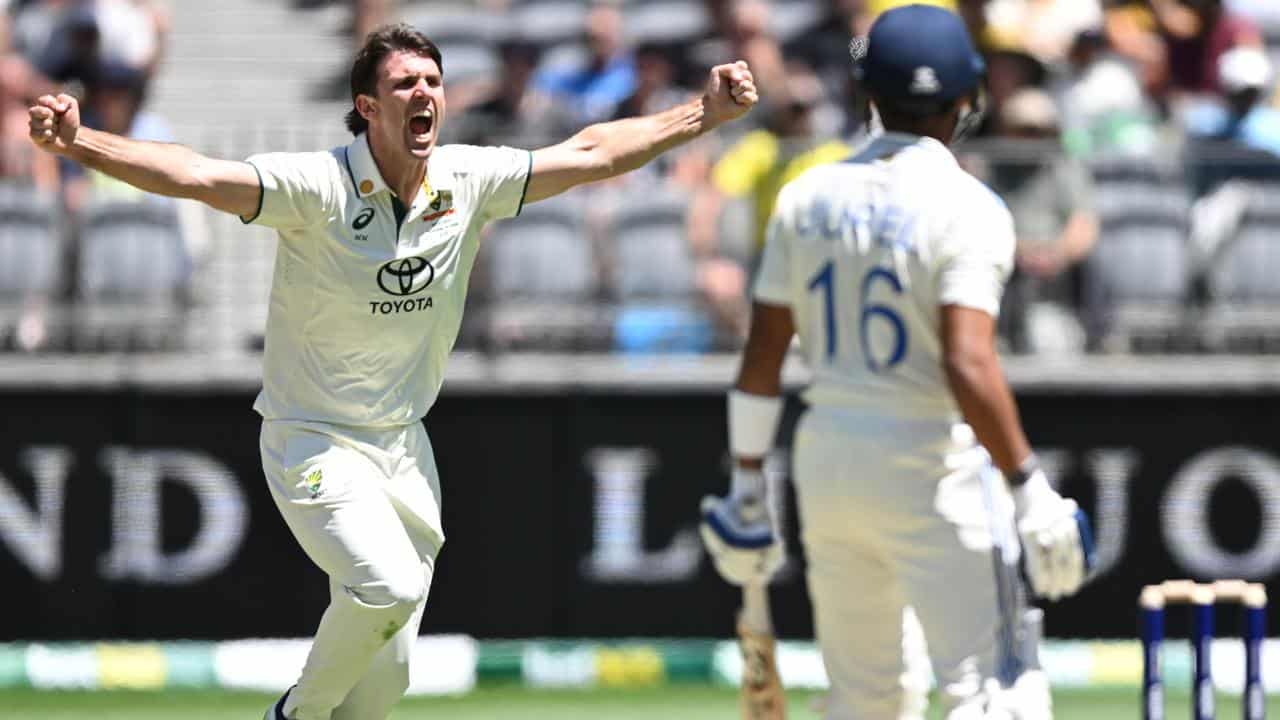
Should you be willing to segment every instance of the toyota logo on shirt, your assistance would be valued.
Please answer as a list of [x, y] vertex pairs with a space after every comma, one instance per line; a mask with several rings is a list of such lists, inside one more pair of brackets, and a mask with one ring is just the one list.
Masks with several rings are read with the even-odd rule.
[[401, 297], [414, 295], [426, 289], [434, 279], [434, 267], [425, 259], [416, 255], [404, 258], [392, 260], [382, 265], [377, 274], [377, 285], [387, 294]]

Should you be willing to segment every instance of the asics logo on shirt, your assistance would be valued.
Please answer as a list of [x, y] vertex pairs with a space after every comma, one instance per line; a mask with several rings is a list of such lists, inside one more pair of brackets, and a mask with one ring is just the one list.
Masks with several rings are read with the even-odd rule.
[[426, 289], [434, 279], [435, 270], [431, 263], [422, 257], [412, 256], [389, 261], [379, 268], [376, 278], [379, 288], [387, 294], [401, 297], [414, 295]]
[[357, 230], [361, 230], [368, 226], [372, 221], [376, 211], [372, 208], [366, 208], [357, 215], [352, 224], [353, 229]]

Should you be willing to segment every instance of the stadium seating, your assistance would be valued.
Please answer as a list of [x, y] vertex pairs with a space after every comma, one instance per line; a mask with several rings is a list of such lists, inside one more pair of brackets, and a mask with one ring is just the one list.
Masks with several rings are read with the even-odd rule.
[[191, 275], [191, 266], [173, 206], [166, 202], [95, 202], [82, 211], [77, 250], [76, 299], [73, 343], [82, 350], [146, 350], [179, 349], [185, 344], [185, 310]]
[[593, 244], [584, 218], [585, 206], [579, 194], [571, 193], [524, 207], [518, 220], [498, 223], [484, 242], [480, 262], [477, 299], [483, 299], [489, 307], [470, 310], [487, 329], [488, 341], [498, 349], [566, 350], [601, 344], [604, 333], [597, 304], [599, 283]]
[[780, 42], [791, 43], [801, 38], [821, 21], [824, 8], [822, 4], [808, 0], [776, 0], [772, 4], [770, 16], [772, 32]]
[[1101, 160], [1093, 166], [1101, 231], [1096, 248], [1084, 264], [1084, 312], [1091, 348], [1112, 350], [1177, 349], [1186, 339], [1186, 310], [1191, 294], [1193, 267], [1188, 242], [1190, 198], [1179, 174], [1150, 161], [1131, 158]]
[[[0, 184], [0, 348], [11, 349], [17, 345], [16, 335], [19, 319], [36, 305], [45, 305], [51, 313], [57, 304], [51, 303], [65, 286], [63, 249], [54, 215], [54, 198], [40, 193], [27, 185]], [[56, 317], [50, 317], [50, 332], [59, 333], [61, 324]]]
[[577, 0], [517, 0], [506, 13], [507, 23], [505, 29], [507, 33], [540, 46], [546, 47], [580, 40], [584, 31], [587, 5]]
[[[1093, 348], [1182, 350], [1200, 346], [1216, 350], [1270, 346], [1271, 326], [1280, 325], [1280, 302], [1266, 286], [1275, 261], [1272, 238], [1280, 229], [1280, 220], [1263, 207], [1251, 207], [1235, 233], [1208, 258], [1201, 253], [1188, 218], [1191, 201], [1230, 179], [1280, 183], [1280, 164], [1268, 155], [1173, 144], [1162, 147], [1160, 160], [1112, 156], [1093, 162], [1102, 232], [1095, 256], [1080, 267], [1082, 311]], [[589, 222], [596, 203], [570, 210], [556, 202], [533, 204], [517, 222], [497, 227], [481, 253], [462, 341], [487, 347], [548, 349], [706, 347], [707, 321], [683, 227], [683, 197], [629, 191], [598, 227]], [[158, 348], [182, 334], [142, 332], [134, 324], [156, 328], [162, 314], [185, 312], [185, 298], [196, 298], [184, 336], [191, 347], [226, 353], [261, 346], [274, 256], [272, 232], [211, 211], [184, 225], [199, 256], [188, 260], [174, 218], [131, 221], [146, 240], [126, 240], [121, 256], [136, 252], [147, 256], [146, 275], [110, 253], [112, 233], [129, 235], [101, 217], [61, 221], [46, 199], [30, 203], [4, 194], [0, 202], [0, 349], [12, 346], [17, 312], [31, 297], [51, 297], [54, 315], [75, 309], [76, 348]], [[243, 158], [255, 152], [315, 150], [350, 141], [339, 120], [349, 108], [347, 97], [317, 96], [312, 88], [342, 75], [351, 49], [349, 4], [334, 1], [301, 13], [296, 2], [223, 1], [216, 7], [184, 2], [174, 11], [174, 40], [149, 92], [149, 108], [170, 120], [180, 141], [217, 157]], [[427, 32], [443, 48], [448, 81], [492, 80], [501, 72], [500, 43], [515, 38], [539, 48], [542, 67], [580, 62], [584, 57], [583, 30], [591, 0], [401, 0], [396, 13]], [[723, 46], [701, 0], [621, 0], [627, 41], [679, 48], [690, 66], [678, 68], [683, 82], [696, 82], [693, 65], [712, 56], [699, 49]], [[832, 8], [823, 0], [772, 0], [769, 28], [790, 55], [816, 42], [811, 32]], [[467, 141], [535, 147], [559, 140], [573, 130], [549, 121], [523, 133], [506, 128]], [[232, 98], [270, 98], [250, 122]], [[84, 239], [61, 246], [58, 222], [85, 227]], [[474, 87], [460, 91], [449, 125], [458, 129]], [[1280, 61], [1280, 25], [1262, 23], [1270, 52]], [[845, 75], [843, 40], [833, 53], [812, 53], [815, 62], [838, 62], [840, 79]], [[765, 117], [758, 113], [719, 132], [723, 141]], [[288, 72], [262, 74], [243, 70], [278, 60]], [[721, 237], [739, 243], [747, 234], [720, 222]], [[126, 326], [123, 339], [109, 341], [111, 316]], [[44, 243], [21, 243], [27, 235], [50, 238]], [[115, 305], [135, 308], [124, 314], [106, 310]], [[146, 295], [157, 283], [162, 300]]]
[[461, 82], [491, 78], [497, 73], [499, 63], [494, 47], [494, 42], [501, 31], [499, 19], [489, 13], [464, 6], [460, 7], [443, 4], [439, 7], [411, 16], [410, 22], [429, 36], [439, 46], [449, 81]]
[[605, 232], [610, 248], [611, 287], [618, 305], [618, 313], [615, 322], [615, 349], [626, 352], [677, 351], [705, 351], [715, 343], [715, 330], [697, 298], [693, 261], [686, 232], [687, 197], [669, 188], [642, 193], [627, 193], [625, 202], [616, 205]]
[[1280, 197], [1280, 183], [1254, 184], [1248, 188], [1247, 204], [1237, 227], [1215, 252], [1206, 270], [1206, 281], [1209, 299], [1204, 327], [1209, 335], [1206, 339], [1211, 348], [1235, 351], [1273, 350], [1280, 346], [1280, 287], [1275, 280], [1280, 274], [1280, 207], [1276, 207], [1275, 198]]
[[692, 42], [710, 31], [710, 20], [702, 3], [682, 2], [678, 0], [633, 0], [624, 8], [626, 29], [629, 40], [636, 43], [670, 44]]

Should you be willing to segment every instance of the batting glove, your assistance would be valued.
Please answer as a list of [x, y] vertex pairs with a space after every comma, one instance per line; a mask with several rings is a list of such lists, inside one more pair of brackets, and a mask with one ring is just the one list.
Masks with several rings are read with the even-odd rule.
[[1032, 589], [1037, 595], [1053, 600], [1074, 594], [1083, 584], [1088, 570], [1092, 567], [1094, 548], [1091, 528], [1087, 517], [1074, 501], [1063, 497], [1050, 486], [1043, 471], [1037, 468], [1029, 473], [1025, 482], [1013, 490], [1016, 523], [1026, 559], [1026, 572]]
[[704, 544], [720, 575], [731, 584], [740, 585], [766, 582], [785, 562], [784, 546], [774, 531], [765, 495], [734, 495], [722, 498], [710, 496], [703, 498], [701, 505], [702, 520], [700, 524], [700, 533]]
[[983, 716], [984, 720], [1052, 720], [1053, 716], [1051, 692], [1047, 674], [1042, 670], [1028, 670], [1021, 674], [1010, 688], [1001, 687], [998, 680], [992, 679], [987, 681], [987, 694], [989, 699], [986, 713]]

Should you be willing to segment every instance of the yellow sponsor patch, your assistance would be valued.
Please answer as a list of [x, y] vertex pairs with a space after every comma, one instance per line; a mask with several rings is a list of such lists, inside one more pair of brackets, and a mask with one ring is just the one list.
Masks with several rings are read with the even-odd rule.
[[1142, 655], [1140, 645], [1129, 643], [1098, 642], [1089, 644], [1093, 657], [1093, 665], [1089, 681], [1101, 685], [1134, 685], [1141, 682]]
[[596, 654], [596, 674], [601, 685], [616, 687], [630, 687], [660, 684], [665, 678], [665, 671], [662, 655], [653, 647], [632, 647], [630, 648], [600, 648]]
[[96, 646], [96, 654], [99, 673], [99, 686], [104, 689], [156, 689], [164, 687], [166, 680], [167, 666], [164, 654], [160, 646], [155, 644], [104, 644]]

